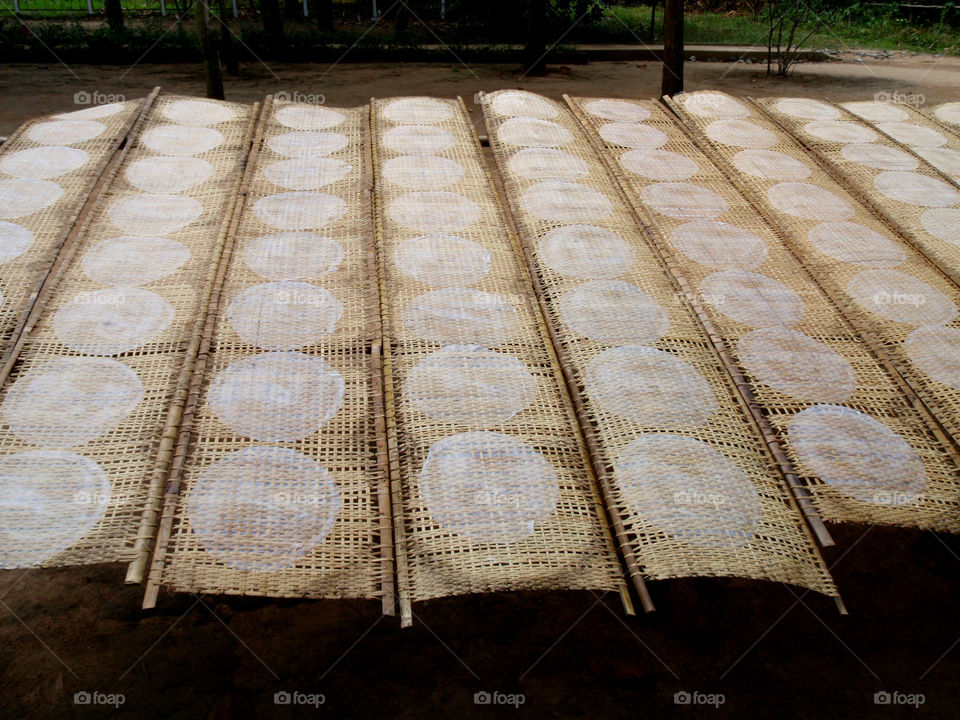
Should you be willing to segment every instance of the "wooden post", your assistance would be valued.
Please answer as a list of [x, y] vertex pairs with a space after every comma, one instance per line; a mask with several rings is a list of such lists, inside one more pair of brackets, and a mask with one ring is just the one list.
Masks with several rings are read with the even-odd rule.
[[194, 8], [197, 32], [203, 59], [206, 84], [206, 97], [213, 99], [224, 99], [224, 90], [218, 48], [209, 30], [207, 15], [209, 11], [207, 0], [198, 0]]
[[666, 0], [664, 14], [664, 43], [662, 67], [661, 95], [672, 96], [683, 91], [684, 44], [683, 39], [684, 0]]
[[118, 31], [123, 29], [124, 25], [124, 18], [123, 11], [120, 0], [105, 0], [105, 9], [108, 25], [111, 30]]
[[655, 36], [655, 28], [656, 12], [657, 0], [652, 0], [651, 5], [651, 14], [650, 25], [648, 31], [647, 43], [653, 43]]
[[[220, 54], [227, 71], [229, 75], [234, 76], [239, 75], [239, 67], [236, 47], [234, 45], [231, 32], [229, 28], [225, 0], [218, 0], [218, 7], [220, 26]], [[236, 0], [234, 0], [234, 10], [236, 7]]]
[[268, 36], [274, 52], [279, 53], [283, 51], [284, 47], [284, 33], [283, 20], [279, 0], [261, 0], [260, 4], [263, 24], [264, 29]]

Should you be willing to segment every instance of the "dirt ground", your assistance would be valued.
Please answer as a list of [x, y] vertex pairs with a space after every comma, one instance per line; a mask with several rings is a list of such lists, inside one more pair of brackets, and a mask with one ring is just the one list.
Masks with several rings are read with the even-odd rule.
[[[518, 87], [559, 99], [561, 94], [649, 98], [659, 95], [661, 67], [657, 62], [607, 62], [551, 67], [552, 72], [545, 78], [520, 78], [515, 65], [477, 64], [467, 67], [452, 59], [450, 65], [438, 64], [243, 64], [240, 77], [225, 79], [227, 100], [252, 102], [277, 92], [325, 95], [327, 105], [344, 106], [363, 104], [373, 96], [383, 97], [416, 94], [450, 97], [461, 95], [470, 105], [475, 92]], [[876, 93], [915, 95], [929, 105], [960, 99], [960, 58], [904, 55], [885, 60], [849, 57], [851, 61], [801, 64], [790, 78], [767, 76], [761, 64], [693, 62], [685, 65], [686, 90], [715, 88], [739, 95], [769, 96], [774, 95], [818, 97], [837, 100], [873, 99]], [[75, 93], [121, 94], [127, 99], [145, 96], [157, 84], [169, 93], [204, 95], [202, 72], [198, 65], [75, 66], [65, 67], [52, 57], [49, 65], [0, 65], [0, 135], [7, 135], [27, 119], [54, 112], [63, 112], [85, 107], [74, 103]]]
[[[960, 539], [926, 532], [850, 525], [831, 528], [838, 545], [825, 553], [851, 614], [840, 616], [831, 600], [777, 584], [723, 579], [652, 582], [656, 614], [625, 618], [617, 597], [578, 593], [525, 593], [445, 599], [415, 606], [415, 627], [403, 631], [395, 618], [381, 618], [378, 602], [301, 602], [163, 594], [155, 612], [139, 610], [140, 588], [124, 586], [121, 565], [0, 572], [0, 717], [261, 718], [332, 715], [338, 717], [485, 717], [503, 713], [530, 717], [671, 718], [958, 718], [960, 709]], [[269, 92], [325, 93], [329, 105], [359, 104], [374, 96], [417, 94], [472, 97], [475, 91], [517, 86], [557, 98], [561, 94], [651, 97], [657, 94], [660, 69], [656, 63], [597, 63], [561, 69], [540, 80], [518, 79], [515, 67], [438, 65], [245, 66], [243, 78], [227, 80], [228, 100], [254, 101]], [[745, 95], [798, 95], [865, 100], [878, 92], [919, 93], [930, 104], [960, 99], [960, 60], [916, 57], [895, 60], [803, 65], [788, 79], [769, 78], [758, 65], [697, 63], [687, 65], [687, 89], [714, 87]], [[203, 87], [195, 66], [65, 67], [51, 65], [0, 65], [0, 134], [7, 134], [29, 117], [74, 109], [73, 95], [80, 91], [142, 96], [156, 84], [171, 92], [200, 95]], [[499, 699], [524, 700], [520, 708], [474, 704], [477, 692], [500, 693]], [[275, 693], [286, 691], [323, 704], [318, 707], [275, 705]], [[119, 707], [74, 704], [77, 692], [99, 693]], [[675, 693], [689, 692], [700, 704], [676, 704]], [[875, 693], [889, 693], [895, 704], [875, 704]]]

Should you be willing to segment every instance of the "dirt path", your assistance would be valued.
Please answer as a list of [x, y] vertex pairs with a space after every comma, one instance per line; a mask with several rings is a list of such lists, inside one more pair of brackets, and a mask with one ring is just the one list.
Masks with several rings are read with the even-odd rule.
[[[226, 79], [226, 93], [229, 100], [252, 102], [277, 91], [325, 95], [327, 104], [346, 106], [366, 103], [370, 97], [421, 94], [448, 97], [462, 95], [469, 103], [477, 90], [490, 91], [506, 87], [519, 87], [559, 99], [561, 94], [651, 98], [659, 94], [660, 64], [655, 62], [616, 62], [558, 67], [546, 78], [520, 78], [515, 65], [474, 65], [468, 68], [455, 62], [451, 64], [341, 64], [334, 67], [324, 64], [244, 64], [241, 77]], [[715, 87], [737, 95], [798, 95], [841, 100], [872, 99], [876, 93], [914, 93], [923, 95], [928, 105], [960, 99], [960, 57], [904, 56], [888, 60], [802, 64], [791, 78], [768, 77], [760, 64], [695, 62], [686, 64], [686, 88], [691, 90]], [[173, 65], [142, 64], [135, 67], [77, 65], [69, 68], [53, 61], [48, 65], [0, 65], [0, 134], [6, 135], [30, 117], [75, 109], [74, 94], [80, 92], [124, 95], [127, 99], [146, 95], [157, 84], [168, 92], [202, 96], [205, 87], [197, 64]]]

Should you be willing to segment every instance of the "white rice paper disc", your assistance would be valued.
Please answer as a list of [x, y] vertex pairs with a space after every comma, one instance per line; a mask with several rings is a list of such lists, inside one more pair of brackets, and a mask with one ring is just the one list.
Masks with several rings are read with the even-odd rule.
[[952, 208], [939, 208], [925, 210], [921, 216], [921, 223], [925, 230], [938, 239], [960, 245], [960, 209]]
[[427, 191], [405, 193], [391, 202], [387, 209], [388, 216], [395, 222], [408, 228], [422, 232], [455, 232], [476, 223], [481, 215], [481, 208], [472, 200], [459, 193], [440, 191]]
[[774, 106], [780, 112], [798, 118], [812, 120], [830, 120], [839, 118], [843, 115], [838, 109], [818, 100], [807, 98], [782, 98]]
[[558, 116], [559, 112], [553, 103], [548, 99], [530, 92], [511, 90], [497, 92], [490, 102], [492, 108], [500, 117], [530, 117], [550, 120]]
[[263, 442], [294, 442], [313, 435], [335, 416], [343, 404], [345, 385], [342, 375], [320, 358], [297, 352], [270, 352], [259, 354], [234, 362], [217, 374], [212, 382], [207, 399], [211, 409], [224, 425], [240, 435]]
[[656, 211], [668, 216], [681, 219], [691, 219], [698, 218], [709, 219], [714, 218], [728, 211], [729, 207], [725, 199], [713, 191], [696, 184], [681, 182], [673, 183], [657, 183], [648, 185], [641, 190], [641, 198]]
[[890, 506], [914, 504], [926, 490], [927, 477], [918, 454], [904, 439], [881, 422], [850, 408], [833, 405], [818, 405], [800, 412], [790, 420], [788, 433], [792, 447], [801, 461], [822, 481], [848, 496], [867, 503]]
[[692, 261], [720, 269], [752, 269], [764, 263], [767, 257], [767, 247], [763, 240], [747, 230], [729, 223], [709, 220], [697, 220], [684, 223], [674, 228], [670, 233], [671, 242], [684, 255]]
[[879, 138], [878, 134], [869, 128], [855, 122], [843, 120], [815, 120], [804, 125], [804, 130], [811, 135], [825, 141], [843, 143], [868, 143], [873, 142]]
[[919, 165], [919, 161], [907, 152], [894, 147], [870, 143], [863, 144], [853, 143], [844, 146], [841, 150], [842, 156], [847, 160], [871, 168], [883, 170], [915, 170]]
[[785, 327], [770, 327], [755, 330], [741, 337], [738, 343], [738, 352], [742, 363], [759, 381], [782, 393], [804, 402], [816, 403], [827, 402], [843, 402], [856, 391], [856, 375], [849, 362], [841, 355], [828, 346], [804, 334]]
[[473, 427], [487, 427], [505, 423], [532, 403], [537, 394], [537, 382], [521, 361], [510, 355], [499, 353], [477, 346], [452, 345], [441, 349], [418, 361], [408, 373], [404, 386], [405, 398], [418, 410], [436, 420]]
[[382, 165], [382, 174], [385, 179], [402, 187], [419, 190], [434, 190], [446, 188], [458, 182], [464, 175], [465, 171], [460, 163], [441, 157], [426, 155], [404, 155], [389, 159]]
[[201, 202], [194, 197], [168, 194], [144, 194], [129, 195], [113, 201], [107, 209], [107, 215], [114, 226], [126, 234], [146, 236], [170, 234], [184, 228], [197, 220], [202, 215], [204, 208]]
[[149, 157], [134, 161], [126, 169], [125, 176], [129, 183], [140, 190], [150, 193], [181, 193], [209, 180], [214, 175], [214, 166], [207, 161], [199, 158], [176, 156], [161, 156], [159, 157]]
[[900, 143], [911, 146], [938, 147], [947, 144], [947, 138], [940, 132], [910, 122], [886, 122], [877, 123], [876, 127]]
[[308, 131], [326, 130], [341, 124], [346, 120], [345, 116], [338, 112], [325, 108], [307, 104], [290, 104], [280, 107], [275, 113], [275, 119], [284, 126], [295, 130]]
[[402, 124], [421, 124], [432, 125], [454, 118], [455, 112], [450, 103], [432, 97], [408, 97], [390, 101], [382, 111], [384, 117], [395, 123]]
[[313, 159], [325, 157], [343, 149], [349, 144], [349, 138], [344, 134], [332, 132], [322, 132], [305, 131], [280, 134], [267, 138], [266, 143], [270, 150], [280, 155], [292, 158]]
[[750, 327], [759, 328], [781, 325], [790, 327], [802, 319], [805, 310], [802, 300], [794, 290], [774, 279], [761, 274], [740, 270], [726, 270], [709, 275], [701, 282], [701, 294], [719, 312], [729, 318]]
[[495, 347], [508, 342], [517, 336], [519, 329], [516, 311], [508, 301], [501, 296], [471, 289], [449, 288], [426, 292], [416, 297], [402, 309], [401, 317], [404, 328], [417, 337], [444, 345], [479, 345], [485, 347]]
[[712, 119], [728, 119], [743, 118], [750, 115], [750, 110], [740, 102], [722, 93], [707, 91], [682, 94], [678, 99], [685, 109], [696, 116]]
[[554, 513], [560, 498], [558, 477], [552, 465], [533, 447], [514, 437], [494, 432], [474, 431], [446, 437], [431, 446], [419, 477], [418, 490], [429, 513], [444, 529], [472, 543], [493, 544], [522, 542], [536, 533], [537, 524], [547, 522]]
[[508, 161], [508, 166], [513, 173], [529, 180], [544, 180], [573, 181], [588, 176], [590, 172], [589, 167], [585, 161], [574, 155], [560, 150], [549, 148], [526, 148], [513, 154]]
[[641, 150], [634, 149], [624, 152], [621, 156], [620, 161], [623, 167], [630, 172], [648, 179], [662, 181], [676, 181], [686, 179], [696, 174], [699, 170], [699, 166], [696, 161], [678, 153], [659, 149]]
[[30, 127], [25, 134], [27, 138], [42, 145], [73, 145], [91, 140], [99, 136], [107, 129], [105, 124], [90, 120], [75, 120], [57, 120], [38, 123]]
[[204, 100], [176, 100], [163, 106], [161, 112], [165, 118], [176, 123], [192, 126], [209, 126], [235, 119], [237, 115], [235, 110], [225, 104]]
[[134, 410], [143, 396], [144, 388], [136, 373], [123, 363], [113, 359], [64, 357], [48, 360], [17, 378], [3, 402], [2, 414], [11, 431], [22, 440], [33, 445], [67, 447], [78, 446], [100, 437], [114, 429]]
[[709, 138], [719, 143], [731, 146], [752, 149], [767, 149], [777, 144], [779, 140], [775, 134], [764, 128], [750, 121], [739, 119], [732, 120], [717, 120], [708, 124], [704, 130]]
[[843, 103], [843, 107], [858, 116], [870, 122], [876, 123], [881, 122], [896, 122], [903, 121], [909, 118], [909, 114], [905, 110], [890, 103], [877, 101], [861, 101], [853, 102]]
[[12, 179], [0, 180], [0, 220], [11, 220], [27, 217], [56, 203], [64, 194], [63, 188], [56, 183], [46, 180], [16, 178]]
[[613, 279], [625, 273], [633, 266], [635, 255], [633, 248], [617, 235], [601, 226], [575, 224], [556, 228], [543, 237], [538, 244], [537, 253], [542, 263], [558, 274], [583, 279]]
[[888, 269], [864, 270], [854, 276], [848, 284], [848, 292], [862, 308], [887, 319], [916, 326], [945, 324], [957, 318], [958, 310], [949, 297], [924, 281], [903, 272]]
[[936, 168], [945, 174], [951, 176], [956, 180], [960, 175], [960, 152], [949, 148], [942, 148], [918, 147], [915, 151], [932, 166]]
[[190, 250], [181, 243], [167, 238], [132, 236], [122, 236], [105, 239], [98, 242], [84, 255], [81, 264], [84, 274], [93, 281], [106, 286], [135, 286], [146, 285], [175, 272], [191, 258]]
[[31, 148], [15, 152], [5, 156], [0, 161], [0, 171], [14, 177], [33, 179], [47, 179], [59, 176], [78, 169], [87, 163], [90, 155], [84, 150], [62, 146], [47, 146], [39, 148]]
[[665, 309], [651, 296], [632, 284], [618, 280], [595, 280], [577, 286], [565, 292], [559, 300], [559, 313], [566, 324], [578, 334], [604, 344], [613, 346], [629, 344], [649, 345], [655, 342], [669, 329], [670, 319]]
[[142, 143], [149, 149], [161, 155], [184, 156], [193, 156], [207, 152], [219, 146], [225, 142], [225, 138], [221, 132], [211, 128], [207, 128], [177, 125], [161, 125], [149, 129], [140, 136]]
[[771, 204], [780, 211], [797, 218], [824, 221], [839, 221], [851, 219], [856, 213], [854, 207], [835, 193], [810, 183], [792, 182], [781, 182], [767, 189], [767, 196]]
[[190, 528], [204, 550], [221, 563], [235, 570], [254, 572], [275, 572], [290, 568], [324, 542], [334, 527], [342, 507], [342, 498], [333, 476], [316, 461], [292, 449], [272, 446], [247, 447], [226, 455], [205, 469], [183, 501]]
[[918, 328], [909, 334], [905, 342], [905, 348], [912, 362], [922, 371], [935, 380], [955, 390], [960, 390], [960, 329], [937, 325], [932, 325]]
[[331, 194], [312, 192], [288, 192], [263, 197], [254, 204], [253, 213], [265, 224], [281, 230], [310, 230], [323, 228], [343, 218], [347, 211], [347, 204], [342, 198]]
[[944, 122], [952, 124], [960, 124], [960, 102], [952, 102], [939, 105], [934, 110], [934, 116]]
[[242, 340], [265, 350], [294, 350], [316, 344], [326, 335], [333, 331], [342, 314], [343, 308], [339, 300], [327, 290], [307, 283], [292, 281], [282, 281], [254, 285], [243, 290], [235, 296], [228, 306], [226, 314], [232, 328]]
[[84, 109], [65, 113], [56, 114], [51, 117], [56, 120], [95, 120], [113, 116], [124, 109], [124, 105], [118, 102], [92, 106]]
[[913, 172], [885, 171], [874, 177], [874, 185], [880, 193], [889, 198], [906, 203], [923, 207], [947, 207], [960, 203], [960, 192], [945, 182], [937, 178]]
[[18, 257], [28, 250], [34, 241], [34, 235], [32, 231], [21, 225], [13, 223], [0, 221], [0, 266]]
[[344, 251], [341, 245], [333, 239], [317, 233], [307, 232], [288, 232], [259, 236], [248, 241], [244, 247], [242, 257], [247, 267], [262, 277], [272, 280], [299, 280], [317, 278], [336, 270], [343, 259]]
[[599, 99], [587, 103], [583, 106], [589, 114], [602, 119], [618, 122], [638, 122], [648, 119], [651, 115], [648, 110], [637, 103], [624, 100], [612, 99]]
[[756, 526], [762, 521], [763, 515], [759, 494], [747, 476], [728, 458], [705, 442], [676, 434], [653, 434], [639, 437], [625, 447], [618, 458], [615, 467], [616, 485], [625, 504], [637, 516], [661, 531], [695, 546], [714, 548], [734, 548], [748, 545], [753, 539]]
[[272, 163], [266, 166], [263, 171], [265, 179], [282, 188], [292, 190], [314, 190], [334, 183], [346, 177], [353, 168], [350, 164], [338, 159], [320, 158], [294, 158]]
[[647, 150], [657, 149], [668, 141], [669, 137], [662, 131], [651, 126], [639, 123], [613, 122], [601, 126], [598, 131], [599, 135], [609, 144], [622, 147]]
[[820, 252], [834, 259], [867, 268], [888, 268], [897, 266], [906, 261], [907, 255], [903, 248], [886, 236], [861, 224], [843, 221], [822, 223], [815, 226], [808, 233], [808, 240]]
[[0, 459], [0, 570], [35, 566], [54, 557], [77, 543], [103, 518], [111, 500], [111, 486], [107, 475], [97, 463], [84, 456], [60, 450], [36, 450], [6, 455]]
[[430, 155], [440, 153], [454, 146], [457, 141], [452, 132], [442, 128], [437, 128], [426, 125], [395, 126], [382, 134], [382, 141], [385, 147], [392, 151], [404, 154], [426, 154]]
[[584, 376], [584, 382], [588, 396], [601, 408], [622, 419], [653, 429], [674, 429], [680, 427], [698, 427], [704, 425], [719, 410], [712, 391], [704, 377], [687, 363], [673, 355], [654, 348], [636, 345], [627, 345], [605, 350], [588, 362]]
[[74, 351], [89, 355], [109, 356], [132, 350], [154, 341], [168, 328], [175, 315], [175, 310], [172, 304], [162, 296], [149, 290], [132, 287], [112, 287], [107, 289], [77, 293], [70, 302], [61, 307], [53, 318], [52, 327], [59, 341]]
[[407, 275], [422, 283], [435, 287], [466, 287], [477, 283], [489, 272], [491, 264], [491, 253], [478, 243], [452, 235], [438, 234], [430, 234], [407, 239], [399, 244], [395, 252], [395, 261], [399, 269]]
[[521, 205], [525, 211], [545, 221], [560, 223], [579, 223], [600, 221], [612, 214], [613, 206], [608, 196], [582, 184], [556, 181], [545, 181], [531, 185], [521, 194]]
[[761, 149], [747, 149], [738, 152], [732, 159], [733, 164], [741, 171], [752, 176], [770, 180], [793, 181], [803, 180], [810, 176], [811, 170], [806, 164], [788, 155], [776, 151]]
[[571, 133], [560, 125], [551, 121], [534, 118], [521, 117], [508, 119], [499, 127], [498, 132], [499, 139], [505, 144], [526, 147], [557, 147], [572, 142], [574, 138]]

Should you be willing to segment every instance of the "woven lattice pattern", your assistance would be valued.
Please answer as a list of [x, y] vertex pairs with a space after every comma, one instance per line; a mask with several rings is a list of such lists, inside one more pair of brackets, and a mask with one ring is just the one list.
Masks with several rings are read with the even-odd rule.
[[600, 504], [576, 429], [576, 422], [529, 283], [484, 166], [472, 127], [461, 104], [424, 98], [377, 101], [373, 109], [377, 188], [378, 246], [382, 272], [385, 332], [390, 344], [388, 381], [395, 399], [395, 513], [398, 532], [398, 581], [401, 599], [419, 600], [454, 594], [526, 588], [615, 589], [622, 587], [615, 551], [601, 515]]
[[98, 178], [137, 114], [142, 101], [130, 101], [46, 117], [28, 122], [4, 143], [0, 152], [0, 347], [5, 349], [29, 307], [32, 295], [37, 289]]
[[[494, 153], [555, 332], [561, 358], [568, 367], [581, 399], [580, 414], [610, 490], [610, 511], [623, 522], [625, 554], [634, 555], [645, 577], [736, 576], [783, 581], [835, 595], [835, 588], [779, 473], [687, 298], [671, 280], [667, 267], [638, 224], [582, 128], [569, 110], [541, 97], [505, 90], [483, 97], [484, 112]], [[653, 130], [634, 122], [647, 114], [639, 105], [602, 100], [596, 108], [610, 123], [604, 132], [628, 143], [642, 142]], [[540, 130], [519, 142], [512, 130], [522, 122]], [[657, 172], [677, 172], [677, 161], [654, 159]], [[536, 119], [517, 106], [520, 97], [541, 112]]]
[[956, 282], [960, 277], [960, 191], [949, 178], [960, 176], [960, 141], [943, 131], [921, 114], [908, 107], [876, 102], [847, 103], [845, 109], [822, 103], [822, 115], [835, 111], [829, 119], [809, 120], [809, 114], [792, 106], [784, 99], [762, 99], [753, 101], [771, 118], [809, 147], [839, 181], [849, 184], [859, 198]]
[[175, 521], [159, 582], [176, 590], [296, 597], [375, 597], [381, 592], [380, 545], [392, 539], [380, 537], [378, 494], [386, 485], [378, 461], [372, 387], [379, 370], [374, 364], [370, 345], [379, 335], [379, 320], [369, 255], [372, 248], [367, 107], [340, 109], [281, 104], [268, 107], [263, 131], [252, 153], [248, 184], [234, 240], [228, 242], [222, 286], [214, 290], [219, 302], [207, 332], [212, 340], [200, 389], [200, 404], [192, 425], [193, 441], [185, 462], [179, 496], [167, 496]]
[[[928, 419], [909, 404], [895, 378], [851, 325], [776, 231], [737, 190], [724, 173], [694, 143], [673, 115], [658, 102], [630, 103], [645, 114], [642, 124], [662, 134], [664, 141], [656, 148], [625, 149], [609, 142], [604, 150], [633, 204], [682, 275], [692, 284], [722, 339], [749, 381], [751, 392], [796, 468], [805, 456], [819, 459], [805, 466], [821, 473], [804, 478], [822, 516], [829, 520], [914, 525], [947, 529], [956, 527], [955, 507], [942, 501], [956, 494], [953, 456], [932, 434]], [[666, 182], [692, 184], [721, 198], [726, 210], [708, 218], [675, 217], [658, 199]], [[738, 171], [801, 181], [810, 173], [796, 158], [765, 151], [742, 154], [736, 159]], [[598, 139], [607, 120], [595, 114], [598, 100], [576, 99], [575, 107]], [[888, 241], [880, 255], [868, 244], [846, 255], [858, 259], [894, 256], [898, 248]], [[827, 463], [827, 452], [858, 459], [855, 467]], [[931, 492], [923, 502], [905, 502], [917, 495]], [[682, 169], [663, 180], [663, 168]], [[902, 456], [891, 453], [892, 446], [903, 450]], [[842, 244], [828, 247], [842, 253]]]
[[2, 567], [114, 561], [130, 557], [172, 401], [181, 386], [189, 341], [197, 331], [201, 306], [209, 291], [219, 254], [218, 239], [229, 199], [236, 194], [238, 167], [247, 150], [251, 109], [245, 106], [161, 96], [150, 110], [146, 121], [104, 194], [87, 219], [70, 264], [57, 276], [43, 314], [25, 343], [20, 358], [3, 389], [0, 455], [3, 494]]
[[931, 108], [925, 107], [921, 109], [921, 113], [932, 120], [940, 126], [952, 132], [955, 136], [960, 137], [960, 102], [948, 102]]

